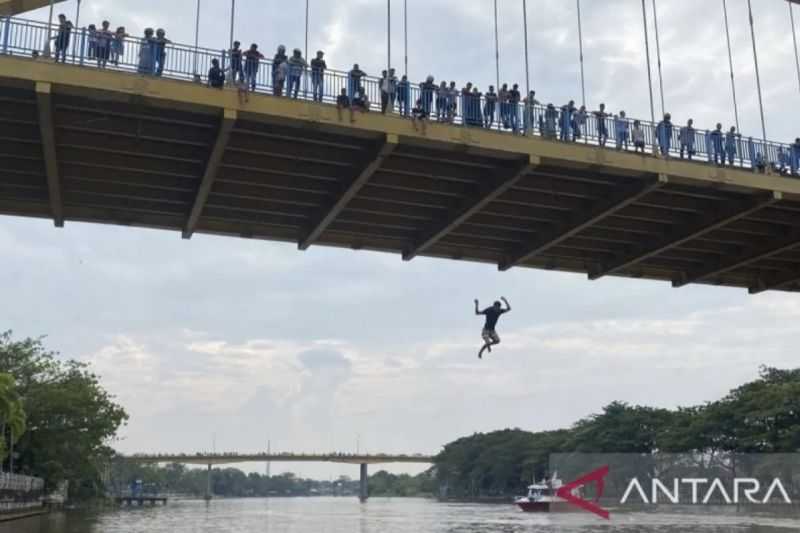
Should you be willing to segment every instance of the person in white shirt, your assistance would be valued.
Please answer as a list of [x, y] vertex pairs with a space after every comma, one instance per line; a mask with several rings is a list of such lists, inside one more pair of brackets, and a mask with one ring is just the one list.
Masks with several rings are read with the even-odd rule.
[[637, 152], [641, 151], [643, 155], [645, 152], [645, 136], [644, 131], [639, 120], [634, 120], [633, 127], [631, 132], [631, 136], [633, 141], [634, 147], [634, 151]]

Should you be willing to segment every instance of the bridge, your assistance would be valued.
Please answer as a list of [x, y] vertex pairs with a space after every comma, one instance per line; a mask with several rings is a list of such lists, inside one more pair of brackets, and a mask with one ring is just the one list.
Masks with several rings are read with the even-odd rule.
[[[0, 0], [0, 16], [12, 16], [46, 6], [50, 4], [50, 0]], [[64, 0], [55, 0], [54, 4], [56, 4], [66, 1]]]
[[124, 461], [139, 463], [176, 463], [198, 465], [207, 465], [207, 480], [206, 499], [211, 499], [211, 474], [212, 466], [217, 465], [245, 463], [252, 462], [295, 462], [334, 463], [360, 465], [360, 484], [359, 497], [361, 501], [366, 501], [368, 497], [368, 465], [383, 464], [433, 464], [434, 456], [419, 454], [410, 455], [404, 454], [362, 454], [330, 453], [326, 454], [264, 453], [243, 454], [239, 453], [197, 453], [195, 454], [135, 454], [118, 457]]
[[[76, 34], [66, 65], [29, 57], [36, 43], [47, 36], [47, 28], [35, 22], [4, 20], [0, 66], [0, 214], [52, 219], [59, 228], [69, 221], [163, 229], [183, 235], [208, 234], [294, 243], [301, 251], [319, 245], [393, 253], [408, 261], [421, 256], [488, 263], [504, 270], [521, 267], [582, 273], [592, 280], [613, 276], [667, 281], [677, 288], [696, 283], [746, 288], [753, 294], [768, 290], [800, 291], [800, 180], [790, 176], [753, 172], [756, 157], [776, 163], [786, 144], [740, 139], [736, 166], [721, 168], [708, 163], [712, 150], [707, 133], [697, 130], [696, 161], [680, 160], [674, 141], [668, 158], [598, 147], [597, 124], [590, 117], [582, 143], [558, 142], [538, 120], [547, 110], [533, 106], [526, 136], [470, 125], [468, 102], [461, 100], [456, 124], [430, 123], [424, 132], [398, 113], [341, 113], [331, 102], [348, 81], [347, 74], [327, 71], [322, 102], [311, 102], [306, 81], [298, 99], [271, 96], [270, 63], [262, 64], [256, 92], [245, 101], [232, 87], [216, 91], [196, 82], [191, 65], [198, 56], [200, 65], [225, 56], [217, 51], [171, 44], [163, 77], [137, 73], [138, 41], [130, 41], [118, 66], [104, 70], [86, 68], [85, 35]], [[364, 80], [372, 102], [378, 101], [377, 79]], [[655, 143], [655, 124], [644, 122], [650, 151]]]

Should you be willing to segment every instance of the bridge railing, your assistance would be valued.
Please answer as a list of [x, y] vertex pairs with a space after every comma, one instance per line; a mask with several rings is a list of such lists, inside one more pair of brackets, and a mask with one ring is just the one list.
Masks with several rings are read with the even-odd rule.
[[[212, 60], [218, 59], [229, 80], [237, 73], [231, 72], [228, 52], [170, 42], [161, 46], [153, 39], [127, 37], [110, 43], [108, 62], [103, 60], [87, 28], [72, 29], [68, 43], [55, 24], [49, 28], [47, 23], [11, 17], [0, 19], [0, 53], [30, 57], [37, 53], [42, 60], [53, 56], [62, 48], [60, 59], [69, 64], [97, 67], [204, 83]], [[588, 112], [583, 123], [565, 118], [563, 107], [499, 102], [487, 105], [486, 97], [458, 92], [440, 94], [436, 84], [410, 83], [399, 85], [389, 112], [408, 116], [418, 100], [432, 120], [438, 120], [465, 127], [483, 128], [523, 135], [534, 135], [564, 142], [578, 142], [593, 145], [601, 145], [601, 132], [605, 131], [607, 140], [604, 144], [610, 149], [634, 150], [632, 131], [634, 119], [617, 120], [613, 115], [601, 120], [593, 112]], [[381, 78], [363, 75], [358, 82], [347, 72], [327, 68], [322, 76], [314, 75], [309, 68], [290, 71], [290, 77], [296, 77], [295, 90], [289, 95], [290, 79], [284, 81], [282, 95], [334, 104], [343, 88], [351, 98], [361, 85], [373, 111], [381, 111]], [[800, 167], [800, 146], [745, 137], [737, 134], [729, 145], [733, 148], [733, 166], [756, 170], [758, 160], [779, 171], [797, 174]], [[659, 135], [658, 123], [639, 119], [644, 136], [647, 154], [662, 151], [672, 157], [681, 157], [681, 126], [677, 125]], [[713, 143], [710, 130], [695, 129], [692, 138], [693, 160], [711, 163], [723, 158], [729, 164], [724, 131], [721, 143]], [[271, 60], [261, 60], [255, 78], [255, 93], [277, 94], [276, 70]], [[619, 129], [618, 123], [627, 126]]]
[[17, 511], [32, 508], [41, 507], [44, 495], [44, 480], [40, 478], [6, 473], [0, 473], [0, 513]]

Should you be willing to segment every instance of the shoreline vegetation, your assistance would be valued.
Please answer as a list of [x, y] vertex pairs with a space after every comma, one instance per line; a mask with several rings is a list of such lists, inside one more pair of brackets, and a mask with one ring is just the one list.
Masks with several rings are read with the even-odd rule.
[[[431, 468], [416, 476], [378, 471], [369, 477], [370, 497], [434, 497], [449, 501], [504, 501], [523, 493], [531, 480], [546, 477], [551, 453], [630, 453], [647, 455], [657, 453], [800, 453], [800, 369], [789, 370], [761, 367], [757, 379], [733, 389], [721, 399], [701, 405], [667, 409], [614, 402], [565, 429], [535, 432], [514, 428], [465, 436], [443, 446]], [[118, 430], [128, 421], [128, 414], [103, 387], [99, 378], [87, 364], [65, 358], [45, 348], [42, 339], [13, 340], [11, 332], [0, 333], [0, 373], [12, 377], [0, 381], [0, 392], [12, 407], [0, 415], [4, 430], [1, 451], [14, 446], [13, 472], [43, 478], [48, 491], [69, 481], [69, 501], [89, 501], [129, 490], [133, 481], [141, 480], [143, 492], [203, 496], [207, 485], [205, 469], [195, 469], [177, 464], [158, 466], [127, 463], [118, 459], [112, 447]], [[289, 473], [269, 477], [232, 468], [212, 469], [212, 493], [218, 497], [358, 495], [358, 480], [343, 477], [326, 481], [304, 479]], [[5, 472], [11, 467], [8, 453], [3, 452]]]

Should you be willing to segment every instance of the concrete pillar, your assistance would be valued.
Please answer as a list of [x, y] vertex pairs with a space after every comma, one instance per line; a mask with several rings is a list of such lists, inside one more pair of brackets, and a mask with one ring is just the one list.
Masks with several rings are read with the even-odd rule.
[[211, 478], [212, 469], [212, 465], [210, 464], [208, 465], [207, 476], [207, 485], [206, 489], [205, 500], [208, 501], [212, 499]]
[[360, 485], [359, 498], [362, 503], [367, 501], [368, 497], [368, 468], [367, 464], [360, 464]]

